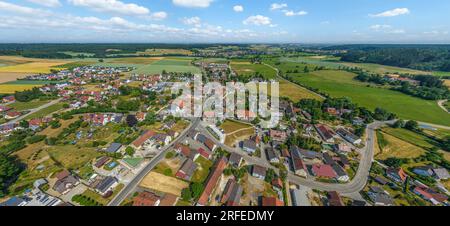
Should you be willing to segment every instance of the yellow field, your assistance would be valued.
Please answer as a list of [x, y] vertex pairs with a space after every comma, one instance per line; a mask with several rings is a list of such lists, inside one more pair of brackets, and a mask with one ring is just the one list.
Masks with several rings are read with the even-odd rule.
[[55, 61], [53, 62], [36, 62], [21, 64], [11, 66], [1, 67], [0, 68], [0, 72], [5, 72], [24, 73], [48, 73], [52, 72], [50, 70], [51, 68], [56, 66], [61, 65], [68, 63], [67, 61]]
[[418, 157], [423, 154], [425, 154], [425, 150], [421, 148], [404, 141], [388, 134], [384, 133], [382, 133], [382, 134], [384, 138], [387, 142], [388, 144], [383, 148], [382, 152], [376, 155], [376, 159], [384, 160], [391, 157], [400, 158], [414, 158]]
[[168, 193], [178, 196], [181, 196], [181, 191], [185, 188], [187, 188], [189, 184], [188, 183], [173, 177], [166, 176], [162, 174], [154, 172], [150, 172], [150, 173], [146, 175], [142, 181], [139, 186], [161, 192]]
[[40, 85], [24, 84], [0, 84], [0, 93], [5, 94], [11, 94], [17, 92], [15, 91], [20, 91], [32, 89], [34, 87], [36, 87]]
[[279, 95], [282, 97], [287, 97], [291, 100], [295, 102], [297, 102], [302, 99], [314, 99], [321, 100], [321, 98], [317, 95], [306, 89], [301, 88], [298, 86], [294, 84], [284, 80], [281, 80], [279, 86]]

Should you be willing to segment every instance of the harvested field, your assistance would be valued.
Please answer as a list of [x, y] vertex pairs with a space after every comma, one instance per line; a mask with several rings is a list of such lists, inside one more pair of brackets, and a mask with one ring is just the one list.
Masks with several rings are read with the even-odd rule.
[[146, 175], [142, 181], [139, 186], [157, 191], [168, 193], [178, 196], [181, 196], [181, 192], [183, 189], [188, 187], [188, 183], [173, 177], [166, 176], [162, 174], [154, 172], [150, 172], [150, 173]]
[[23, 78], [30, 74], [31, 73], [14, 72], [0, 72], [0, 83], [10, 82], [12, 81], [16, 81], [18, 79]]
[[385, 133], [381, 133], [385, 141], [385, 146], [380, 148], [382, 148], [382, 152], [375, 156], [376, 159], [384, 160], [388, 158], [394, 157], [395, 158], [414, 158], [418, 157], [426, 152], [425, 150], [421, 148], [404, 141], [391, 135]]

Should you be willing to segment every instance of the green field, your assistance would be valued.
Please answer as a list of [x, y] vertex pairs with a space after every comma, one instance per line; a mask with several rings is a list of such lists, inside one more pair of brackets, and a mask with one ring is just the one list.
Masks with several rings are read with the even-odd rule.
[[35, 118], [39, 118], [47, 116], [63, 108], [63, 103], [59, 102], [60, 103], [57, 103], [34, 113], [26, 117], [25, 116], [25, 120], [27, 120]]
[[318, 89], [329, 94], [334, 97], [350, 97], [355, 103], [373, 110], [378, 106], [395, 113], [400, 117], [405, 119], [409, 119], [437, 124], [450, 126], [450, 115], [441, 109], [435, 101], [429, 101], [409, 96], [399, 92], [373, 86], [354, 80], [355, 74], [343, 71], [329, 70], [324, 71], [317, 71], [309, 73], [301, 73], [290, 76], [296, 81], [301, 84]]
[[17, 101], [8, 105], [9, 107], [13, 108], [17, 111], [25, 111], [23, 110], [33, 109], [38, 107], [51, 101], [49, 100], [33, 100], [35, 101], [25, 102], [21, 102]]
[[240, 76], [250, 77], [254, 75], [258, 72], [265, 78], [268, 79], [274, 79], [276, 76], [276, 71], [269, 67], [265, 65], [261, 64], [252, 64], [248, 61], [244, 60], [232, 60], [231, 65], [232, 69]]

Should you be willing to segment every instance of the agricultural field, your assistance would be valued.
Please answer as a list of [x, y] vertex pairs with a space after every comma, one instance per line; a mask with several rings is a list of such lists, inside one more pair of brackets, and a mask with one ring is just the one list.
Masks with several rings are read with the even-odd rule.
[[146, 175], [139, 185], [141, 187], [161, 192], [168, 193], [178, 196], [181, 196], [181, 191], [189, 186], [190, 185], [186, 182], [173, 177], [167, 176], [164, 175], [156, 172], [150, 172], [150, 173]]
[[434, 141], [420, 134], [411, 131], [406, 129], [396, 128], [383, 128], [382, 130], [383, 132], [402, 140], [423, 148], [430, 148], [434, 146], [434, 144], [433, 146]]
[[19, 91], [29, 90], [35, 87], [39, 87], [41, 85], [25, 84], [0, 84], [0, 94], [11, 94], [16, 92], [17, 91], [21, 92]]
[[405, 158], [409, 159], [416, 158], [427, 152], [419, 147], [386, 133], [381, 132], [381, 136], [377, 136], [378, 144], [379, 144], [380, 152], [374, 157], [380, 160], [384, 160], [388, 158]]
[[240, 76], [250, 77], [254, 75], [258, 71], [264, 78], [269, 79], [275, 79], [276, 77], [276, 71], [275, 71], [271, 68], [265, 65], [261, 64], [253, 64], [250, 62], [246, 60], [233, 60], [231, 63], [231, 68]]
[[137, 52], [138, 55], [190, 55], [193, 53], [189, 50], [183, 49], [148, 49], [146, 50], [141, 52]]
[[294, 81], [306, 86], [316, 88], [329, 94], [334, 97], [349, 97], [355, 103], [373, 110], [377, 107], [381, 107], [396, 114], [401, 118], [409, 119], [443, 125], [450, 125], [450, 115], [440, 108], [435, 101], [429, 101], [409, 96], [402, 93], [371, 85], [354, 80], [355, 74], [343, 71], [333, 70], [325, 70], [323, 71], [316, 71], [308, 73], [302, 73], [291, 76]]
[[201, 73], [200, 69], [191, 65], [191, 61], [190, 59], [180, 58], [175, 58], [171, 59], [164, 59], [157, 61], [153, 62], [153, 63], [138, 67], [136, 70], [132, 71], [134, 73], [140, 73], [155, 74], [160, 73], [165, 70], [165, 71], [170, 72], [184, 73], [188, 72], [193, 73]]

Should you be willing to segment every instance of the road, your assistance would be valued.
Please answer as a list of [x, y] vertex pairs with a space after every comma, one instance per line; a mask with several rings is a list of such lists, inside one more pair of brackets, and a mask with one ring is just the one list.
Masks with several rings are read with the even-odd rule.
[[[307, 179], [298, 176], [291, 172], [288, 173], [288, 180], [292, 183], [305, 186], [310, 188], [328, 191], [336, 191], [342, 194], [348, 194], [357, 193], [364, 188], [365, 184], [366, 184], [373, 159], [375, 143], [375, 130], [388, 123], [392, 123], [395, 121], [390, 121], [388, 122], [375, 122], [367, 126], [366, 131], [367, 136], [365, 148], [362, 150], [360, 162], [358, 169], [353, 179], [349, 183], [341, 184], [326, 183], [315, 181], [311, 178]], [[264, 159], [250, 156], [240, 149], [229, 147], [221, 143], [211, 135], [210, 135], [208, 131], [202, 127], [197, 128], [214, 141], [221, 148], [229, 152], [236, 153], [242, 155], [247, 164], [254, 164], [273, 169], [278, 172], [277, 168], [273, 166]]]
[[38, 107], [30, 110], [30, 112], [26, 114], [14, 119], [9, 121], [6, 123], [3, 124], [7, 124], [16, 123], [18, 122], [30, 115], [43, 109], [53, 105], [57, 103], [62, 100], [62, 98], [58, 98], [60, 99], [57, 99], [45, 104]]
[[167, 152], [170, 151], [173, 146], [180, 141], [185, 138], [186, 134], [197, 127], [200, 121], [200, 118], [195, 118], [191, 125], [186, 129], [175, 139], [168, 145], [162, 148], [159, 154], [152, 158], [148, 164], [131, 180], [110, 202], [107, 206], [117, 206], [121, 204], [125, 199], [138, 185], [142, 180], [159, 162], [163, 160]]

